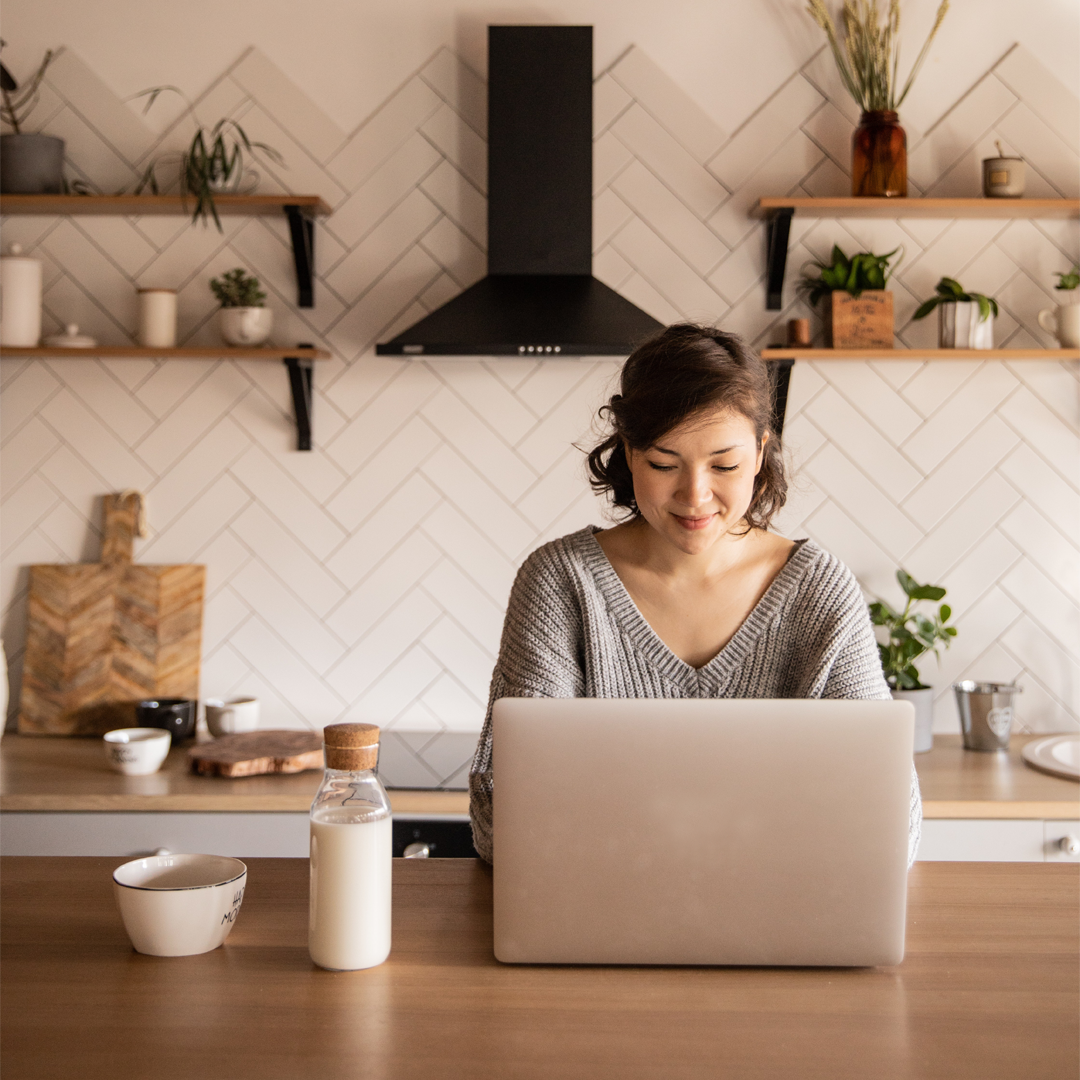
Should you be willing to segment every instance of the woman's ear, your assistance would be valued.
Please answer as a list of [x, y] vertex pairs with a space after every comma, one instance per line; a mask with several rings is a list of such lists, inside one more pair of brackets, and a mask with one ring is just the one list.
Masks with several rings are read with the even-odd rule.
[[755, 476], [759, 473], [762, 467], [767, 443], [770, 437], [770, 432], [766, 430], [763, 434], [759, 442], [755, 472]]

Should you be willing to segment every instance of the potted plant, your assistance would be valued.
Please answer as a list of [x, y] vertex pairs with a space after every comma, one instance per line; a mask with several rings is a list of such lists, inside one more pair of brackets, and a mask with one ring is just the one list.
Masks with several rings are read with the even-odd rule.
[[903, 612], [898, 612], [882, 599], [868, 605], [873, 626], [883, 628], [878, 645], [883, 672], [895, 700], [911, 700], [916, 710], [914, 751], [920, 753], [932, 749], [932, 689], [923, 683], [914, 662], [927, 651], [933, 651], [940, 663], [940, 647], [948, 648], [957, 633], [955, 628], [947, 625], [952, 613], [948, 604], [941, 604], [936, 613], [927, 615], [912, 609], [922, 601], [938, 602], [946, 596], [946, 590], [940, 586], [920, 585], [901, 568], [895, 575], [907, 599]]
[[1053, 334], [1063, 348], [1080, 348], [1080, 265], [1075, 264], [1069, 272], [1057, 272], [1058, 282], [1054, 289], [1060, 293], [1060, 301], [1055, 309], [1046, 309], [1039, 312], [1038, 319], [1040, 326], [1049, 333]]
[[889, 261], [900, 249], [896, 249], [884, 255], [862, 252], [848, 258], [839, 246], [834, 245], [830, 263], [812, 262], [817, 274], [804, 268], [800, 288], [813, 306], [828, 295], [829, 299], [823, 313], [828, 346], [835, 348], [893, 348], [893, 296], [886, 286], [893, 272], [889, 268]]
[[58, 194], [64, 190], [63, 170], [64, 140], [52, 136], [23, 130], [39, 98], [39, 90], [46, 71], [56, 55], [49, 49], [34, 74], [21, 88], [5, 65], [0, 62], [0, 119], [12, 132], [0, 136], [0, 194]]
[[914, 314], [916, 320], [926, 318], [935, 308], [939, 308], [939, 348], [993, 349], [993, 321], [999, 310], [996, 300], [980, 293], [967, 291], [954, 279], [943, 276], [936, 287], [936, 295], [921, 304]]
[[267, 295], [261, 289], [258, 279], [249, 275], [241, 268], [236, 268], [210, 281], [210, 287], [221, 305], [219, 313], [219, 330], [224, 340], [232, 346], [253, 346], [263, 344], [269, 336], [272, 328], [272, 311], [263, 305]]
[[212, 218], [219, 231], [223, 231], [215, 202], [215, 195], [252, 191], [258, 184], [258, 173], [246, 165], [245, 154], [251, 156], [256, 148], [274, 163], [283, 166], [284, 160], [278, 151], [264, 143], [250, 140], [242, 126], [231, 118], [222, 118], [209, 128], [201, 124], [191, 101], [175, 86], [160, 86], [140, 92], [134, 98], [148, 97], [145, 114], [161, 94], [168, 91], [178, 94], [186, 102], [186, 110], [197, 127], [187, 150], [180, 153], [166, 153], [151, 160], [135, 189], [136, 195], [148, 190], [153, 194], [161, 193], [162, 188], [177, 182], [175, 178], [162, 184], [158, 177], [159, 168], [166, 165], [178, 166], [178, 182], [180, 195], [194, 197], [192, 221], [207, 223]]
[[948, 10], [948, 0], [941, 2], [932, 28], [902, 88], [898, 88], [900, 0], [890, 0], [887, 16], [883, 24], [878, 0], [845, 0], [843, 11], [844, 42], [841, 46], [837, 30], [823, 0], [809, 0], [808, 12], [826, 33], [842, 82], [863, 112], [853, 136], [852, 191], [855, 196], [903, 197], [907, 195], [906, 135], [899, 123], [897, 111], [906, 97]]

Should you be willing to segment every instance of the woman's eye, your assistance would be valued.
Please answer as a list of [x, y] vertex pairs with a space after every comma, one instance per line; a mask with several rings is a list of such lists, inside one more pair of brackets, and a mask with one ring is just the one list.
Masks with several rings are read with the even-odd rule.
[[727, 473], [734, 471], [738, 469], [738, 465], [734, 465], [732, 466], [713, 466], [714, 470]]
[[677, 466], [665, 465], [649, 461], [648, 463], [653, 470], [666, 472], [674, 470]]

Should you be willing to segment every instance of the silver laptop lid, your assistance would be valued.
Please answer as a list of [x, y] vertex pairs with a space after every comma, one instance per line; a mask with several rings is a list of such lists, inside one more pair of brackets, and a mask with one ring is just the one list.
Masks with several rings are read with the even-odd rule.
[[833, 966], [895, 964], [903, 958], [909, 809], [914, 713], [908, 702], [806, 700], [504, 699], [495, 703], [493, 715], [494, 937], [496, 958], [506, 962], [636, 964], [823, 965]]

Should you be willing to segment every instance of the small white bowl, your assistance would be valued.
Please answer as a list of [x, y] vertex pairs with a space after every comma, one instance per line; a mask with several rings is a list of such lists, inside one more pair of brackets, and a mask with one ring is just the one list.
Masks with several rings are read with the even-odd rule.
[[208, 731], [215, 737], [221, 737], [227, 735], [257, 730], [259, 715], [259, 702], [256, 698], [245, 697], [224, 701], [220, 699], [208, 699], [205, 704], [205, 713]]
[[114, 730], [106, 733], [103, 738], [106, 757], [112, 767], [125, 775], [148, 775], [158, 771], [168, 754], [171, 744], [171, 733], [165, 729], [138, 727]]
[[159, 956], [179, 956], [201, 954], [215, 949], [225, 941], [238, 915], [246, 886], [247, 867], [239, 860], [223, 856], [192, 854], [168, 854], [137, 859], [121, 865], [113, 873], [114, 893], [125, 928], [137, 952]]

